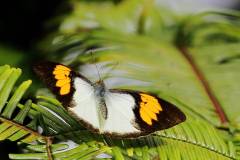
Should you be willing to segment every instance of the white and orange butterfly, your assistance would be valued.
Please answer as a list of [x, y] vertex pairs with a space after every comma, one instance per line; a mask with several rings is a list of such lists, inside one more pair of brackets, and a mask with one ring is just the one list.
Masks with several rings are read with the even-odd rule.
[[83, 126], [92, 131], [112, 137], [125, 138], [132, 138], [147, 135], [156, 131], [172, 127], [186, 120], [184, 113], [171, 103], [165, 101], [154, 95], [138, 91], [114, 89], [107, 89], [102, 80], [93, 83], [79, 73], [75, 72], [70, 68], [61, 64], [50, 62], [42, 62], [34, 65], [34, 70], [40, 78], [50, 89], [62, 103], [69, 113], [75, 117]]

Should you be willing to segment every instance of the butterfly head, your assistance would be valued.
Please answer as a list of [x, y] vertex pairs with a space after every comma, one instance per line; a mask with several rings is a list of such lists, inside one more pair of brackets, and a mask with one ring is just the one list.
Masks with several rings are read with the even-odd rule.
[[103, 97], [106, 91], [105, 85], [103, 80], [100, 80], [96, 82], [95, 81], [94, 86], [96, 95], [101, 96], [99, 97]]

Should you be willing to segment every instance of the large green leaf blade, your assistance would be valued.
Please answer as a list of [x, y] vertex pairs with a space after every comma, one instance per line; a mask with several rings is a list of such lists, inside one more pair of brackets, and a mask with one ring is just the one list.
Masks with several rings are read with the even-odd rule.
[[190, 52], [193, 57], [198, 60], [197, 63], [201, 68], [211, 86], [214, 93], [218, 99], [225, 112], [227, 116], [229, 121], [235, 126], [239, 128], [240, 121], [239, 112], [240, 114], [239, 102], [238, 98], [240, 95], [240, 86], [238, 82], [240, 81], [240, 62], [238, 57], [239, 55], [239, 43], [236, 44], [222, 45], [200, 47], [196, 48], [190, 48]]

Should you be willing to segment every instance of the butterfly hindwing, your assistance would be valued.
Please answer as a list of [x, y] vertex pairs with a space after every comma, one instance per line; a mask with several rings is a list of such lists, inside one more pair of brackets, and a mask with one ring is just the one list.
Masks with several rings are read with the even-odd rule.
[[[111, 135], [115, 137], [127, 137], [129, 138], [134, 137], [143, 136], [156, 131], [169, 128], [174, 126], [186, 120], [186, 118], [183, 112], [180, 111], [177, 107], [172, 104], [161, 99], [156, 96], [141, 92], [125, 90], [117, 90], [112, 89], [108, 96], [111, 100], [106, 99], [106, 102], [110, 101], [114, 102], [111, 104], [110, 102], [107, 106], [109, 110], [110, 116], [115, 113], [115, 116], [109, 117], [113, 119], [108, 119], [106, 123], [110, 127], [107, 129], [105, 134]], [[125, 102], [125, 106], [121, 105], [120, 101]], [[123, 130], [127, 128], [130, 130]], [[119, 104], [115, 101], [117, 100]], [[114, 125], [117, 123], [119, 125]], [[112, 131], [109, 130], [112, 129]]]
[[107, 120], [106, 120], [104, 128], [104, 134], [106, 134], [113, 137], [129, 137], [137, 135], [139, 135], [141, 131], [139, 129], [136, 123], [135, 122], [135, 117], [134, 110], [136, 103], [134, 98], [132, 95], [121, 92], [116, 92], [108, 91], [105, 96], [105, 100], [108, 112]]

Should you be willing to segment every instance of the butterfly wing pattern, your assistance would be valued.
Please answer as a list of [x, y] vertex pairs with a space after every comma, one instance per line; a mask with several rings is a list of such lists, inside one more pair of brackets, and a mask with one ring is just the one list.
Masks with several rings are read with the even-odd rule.
[[[113, 135], [117, 137], [135, 137], [147, 135], [156, 131], [166, 129], [174, 126], [186, 120], [184, 113], [172, 104], [157, 97], [157, 96], [146, 93], [135, 91], [127, 90], [111, 89], [109, 93], [106, 94], [106, 101], [109, 112], [109, 118], [106, 123], [106, 134]], [[128, 123], [129, 127], [126, 127]]]
[[96, 108], [97, 108], [95, 101], [93, 84], [86, 78], [78, 73], [74, 72], [73, 70], [68, 67], [64, 65], [52, 62], [47, 62], [43, 61], [45, 62], [40, 62], [35, 65], [33, 69], [34, 71], [39, 77], [56, 96], [57, 98], [70, 113], [77, 119], [86, 127], [91, 129], [95, 131], [98, 127], [97, 112]]
[[[34, 65], [34, 70], [40, 78], [56, 96], [67, 110], [72, 115], [85, 127], [91, 131], [113, 137], [122, 138], [132, 138], [147, 135], [156, 131], [169, 128], [178, 124], [186, 120], [184, 113], [172, 104], [154, 95], [142, 92], [128, 90], [112, 89], [106, 89], [102, 83], [93, 83], [80, 74], [75, 72], [70, 68], [61, 64], [50, 62], [42, 62]], [[101, 90], [99, 93], [99, 88], [103, 88]]]

